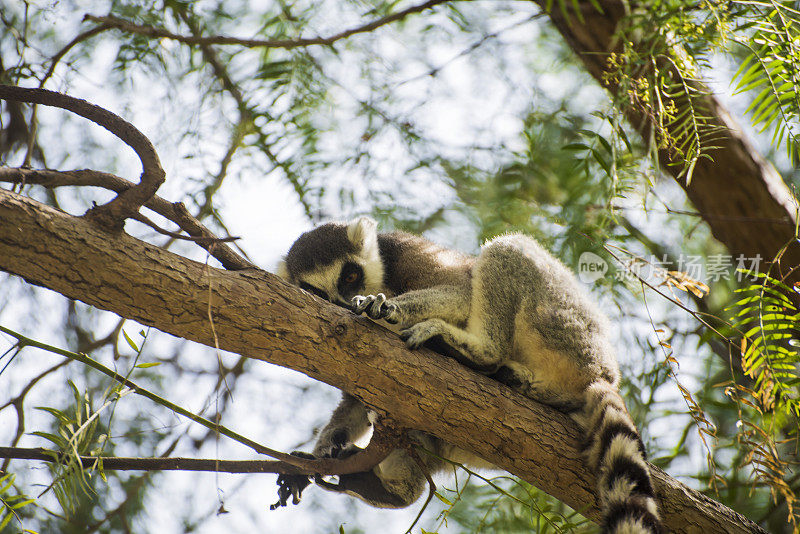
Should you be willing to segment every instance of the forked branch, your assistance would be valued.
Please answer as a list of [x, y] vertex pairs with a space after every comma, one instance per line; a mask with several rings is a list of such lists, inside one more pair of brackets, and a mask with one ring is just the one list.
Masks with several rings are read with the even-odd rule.
[[112, 228], [121, 228], [125, 219], [138, 212], [141, 206], [154, 196], [160, 186], [165, 180], [165, 174], [155, 149], [147, 137], [131, 124], [112, 112], [83, 100], [49, 90], [5, 85], [0, 85], [0, 99], [44, 105], [64, 109], [87, 119], [105, 128], [134, 150], [141, 162], [143, 169], [139, 184], [124, 191], [107, 204], [93, 208], [86, 213]]

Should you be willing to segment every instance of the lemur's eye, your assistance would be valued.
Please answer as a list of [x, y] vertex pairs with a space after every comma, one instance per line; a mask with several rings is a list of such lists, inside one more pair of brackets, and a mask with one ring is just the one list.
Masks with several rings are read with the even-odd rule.
[[358, 291], [363, 283], [364, 277], [364, 271], [361, 265], [351, 261], [347, 261], [342, 267], [337, 285], [337, 289], [340, 295], [344, 297], [347, 301], [352, 296], [354, 292]]

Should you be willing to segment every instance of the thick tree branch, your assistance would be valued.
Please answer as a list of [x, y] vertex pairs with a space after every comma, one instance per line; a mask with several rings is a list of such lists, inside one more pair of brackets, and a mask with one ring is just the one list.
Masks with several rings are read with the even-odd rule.
[[[120, 233], [110, 240], [108, 233], [80, 217], [73, 217], [16, 194], [0, 189], [0, 269], [83, 302], [187, 339], [214, 347], [215, 337], [207, 318], [210, 299], [218, 348], [291, 368], [354, 394], [380, 413], [388, 414], [402, 426], [430, 432], [479, 455], [540, 488], [593, 519], [600, 518], [593, 493], [594, 477], [586, 470], [578, 448], [578, 430], [566, 416], [514, 393], [508, 388], [428, 350], [408, 351], [400, 339], [377, 325], [289, 285], [270, 274], [255, 270], [228, 272], [210, 268]], [[655, 483], [667, 528], [672, 532], [764, 532], [741, 515], [687, 487], [653, 467]]]
[[[69, 186], [88, 186], [99, 187], [119, 193], [123, 193], [136, 185], [132, 182], [112, 174], [89, 169], [84, 169], [69, 171], [60, 171], [48, 169], [33, 169], [0, 167], [0, 182], [20, 184], [35, 184], [50, 188]], [[228, 270], [254, 268], [254, 265], [228, 247], [224, 242], [233, 238], [219, 239], [209, 230], [190, 214], [181, 202], [172, 203], [155, 194], [145, 202], [144, 206], [176, 224], [214, 257]]]
[[[701, 105], [705, 114], [711, 117], [710, 123], [721, 127], [718, 138], [714, 143], [717, 148], [707, 151], [714, 161], [701, 157], [695, 166], [692, 181], [678, 180], [692, 203], [710, 228], [715, 238], [725, 245], [731, 254], [754, 258], [759, 253], [764, 260], [773, 260], [793, 239], [798, 217], [798, 203], [779, 174], [750, 144], [732, 117], [708, 89], [704, 89], [705, 95]], [[570, 10], [569, 15], [555, 7], [549, 12], [552, 22], [592, 75], [602, 84], [610, 53], [620, 50], [618, 31], [626, 15], [626, 3], [622, 0], [601, 0], [602, 13], [588, 0], [579, 2], [583, 22]], [[624, 109], [631, 124], [648, 140], [652, 125], [651, 118], [632, 105]], [[800, 263], [800, 244], [795, 242], [785, 250], [781, 259], [785, 272]], [[659, 157], [662, 167], [677, 176], [680, 170], [674, 163], [668, 150], [659, 150]], [[606, 87], [614, 94], [620, 89], [613, 84]], [[544, 8], [550, 3], [546, 0], [535, 0]], [[794, 272], [791, 280], [800, 280], [800, 273]], [[684, 110], [680, 108], [675, 115], [680, 116]], [[673, 123], [665, 126], [669, 129], [676, 127]]]

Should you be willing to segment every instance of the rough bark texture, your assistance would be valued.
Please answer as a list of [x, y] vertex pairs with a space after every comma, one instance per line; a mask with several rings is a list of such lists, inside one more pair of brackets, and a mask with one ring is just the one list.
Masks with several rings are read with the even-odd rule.
[[[585, 470], [577, 447], [577, 429], [566, 416], [516, 394], [509, 389], [428, 350], [408, 351], [400, 340], [373, 323], [309, 295], [262, 271], [221, 271], [181, 257], [121, 233], [110, 235], [85, 218], [73, 217], [0, 188], [0, 269], [62, 294], [186, 339], [213, 346], [214, 339], [208, 314], [209, 298], [219, 348], [291, 368], [354, 394], [381, 412], [388, 412], [401, 425], [430, 432], [479, 455], [540, 488], [595, 520], [599, 514], [593, 494], [594, 477]], [[703, 496], [653, 467], [657, 493], [670, 533], [764, 532], [741, 515]]]
[[[777, 171], [754, 150], [726, 109], [711, 95], [704, 99], [703, 108], [715, 124], [724, 127], [720, 140], [714, 143], [718, 148], [708, 153], [714, 161], [703, 158], [698, 161], [689, 184], [684, 180], [679, 180], [689, 199], [709, 226], [715, 238], [725, 245], [734, 257], [742, 253], [747, 258], [760, 254], [764, 261], [773, 260], [784, 245], [792, 241], [798, 214], [798, 203]], [[583, 22], [580, 22], [570, 6], [568, 19], [559, 8], [553, 7], [549, 13], [552, 22], [584, 64], [590, 74], [601, 83], [610, 52], [620, 50], [616, 38], [618, 26], [625, 16], [625, 6], [621, 0], [602, 0], [602, 14], [588, 1], [580, 1]], [[650, 119], [631, 105], [625, 110], [631, 124], [648, 140], [651, 127]], [[800, 247], [796, 243], [788, 248], [782, 260], [784, 270], [800, 264]], [[659, 151], [660, 162], [664, 169], [677, 173], [680, 169], [675, 166], [666, 150]], [[792, 279], [800, 280], [800, 272], [795, 272]], [[612, 85], [607, 88], [614, 93], [619, 89]], [[546, 0], [535, 0], [545, 8]]]

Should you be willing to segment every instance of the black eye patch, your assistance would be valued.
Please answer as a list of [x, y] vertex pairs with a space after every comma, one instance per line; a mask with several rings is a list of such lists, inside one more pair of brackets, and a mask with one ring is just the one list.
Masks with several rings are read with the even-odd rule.
[[326, 292], [309, 284], [305, 282], [300, 282], [299, 287], [304, 290], [309, 292], [323, 299], [330, 301], [330, 299]]
[[358, 264], [354, 262], [346, 262], [342, 267], [337, 285], [337, 288], [340, 295], [347, 297], [354, 295], [359, 290], [364, 287], [364, 272], [362, 267]]

